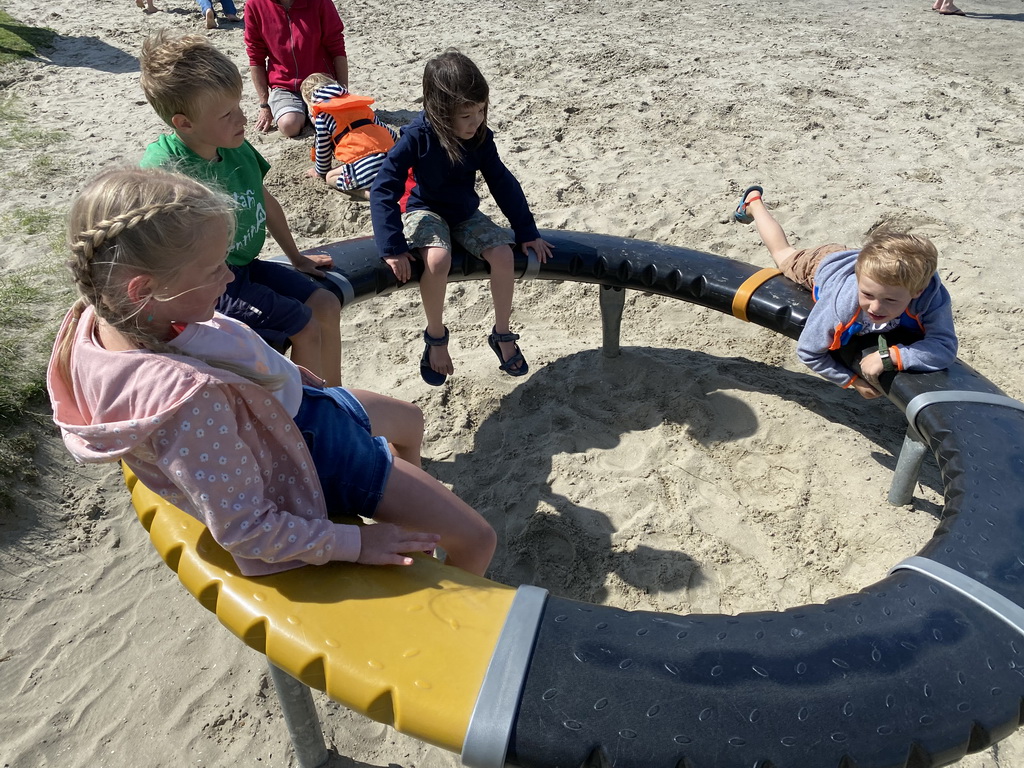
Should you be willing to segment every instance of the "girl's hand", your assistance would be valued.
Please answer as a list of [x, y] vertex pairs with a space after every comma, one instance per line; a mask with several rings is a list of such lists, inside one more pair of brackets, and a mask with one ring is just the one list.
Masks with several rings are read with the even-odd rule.
[[432, 550], [441, 538], [437, 534], [409, 531], [395, 525], [386, 523], [377, 523], [360, 527], [361, 549], [357, 562], [364, 564], [387, 565], [412, 565], [413, 559], [402, 553], [421, 552]]
[[535, 251], [539, 260], [542, 264], [547, 262], [553, 255], [552, 250], [553, 246], [541, 238], [537, 238], [536, 240], [525, 242], [520, 245], [523, 253], [528, 256], [531, 248]]
[[395, 275], [399, 283], [405, 283], [411, 278], [412, 274], [411, 262], [412, 258], [411, 254], [407, 252], [396, 256], [387, 256], [382, 258], [389, 266]]
[[294, 267], [300, 272], [319, 278], [323, 278], [324, 274], [321, 270], [333, 266], [333, 261], [329, 254], [315, 254], [303, 255], [299, 254], [298, 258], [292, 258], [291, 261]]

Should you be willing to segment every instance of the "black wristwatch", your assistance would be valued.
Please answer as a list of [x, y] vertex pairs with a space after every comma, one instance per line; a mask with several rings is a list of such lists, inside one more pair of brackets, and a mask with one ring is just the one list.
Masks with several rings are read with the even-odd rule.
[[264, 108], [268, 108], [269, 110], [270, 106], [269, 103], [261, 103], [260, 105], [259, 103], [259, 108], [263, 109]]
[[893, 362], [891, 358], [890, 352], [885, 336], [879, 335], [878, 340], [878, 352], [882, 362], [884, 371], [889, 372], [896, 370]]

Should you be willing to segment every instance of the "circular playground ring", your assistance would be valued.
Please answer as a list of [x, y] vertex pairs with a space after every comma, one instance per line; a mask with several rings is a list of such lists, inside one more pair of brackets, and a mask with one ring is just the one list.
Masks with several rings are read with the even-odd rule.
[[[337, 658], [361, 652], [325, 649], [306, 633], [291, 634], [267, 611], [265, 597], [246, 603], [254, 583], [223, 578], [231, 563], [208, 538], [195, 545], [175, 538], [176, 525], [153, 520], [184, 514], [135, 497], [135, 504], [158, 549], [189, 589], [240, 637], [284, 669], [343, 703], [419, 738], [462, 753], [465, 764], [481, 768], [511, 764], [532, 768], [611, 766], [622, 768], [704, 768], [732, 766], [763, 768], [919, 768], [949, 764], [1014, 732], [1024, 716], [1024, 406], [958, 360], [947, 372], [896, 375], [888, 395], [908, 418], [908, 441], [932, 450], [942, 474], [945, 502], [942, 521], [925, 548], [870, 587], [819, 605], [731, 616], [632, 612], [555, 597], [529, 586], [515, 592], [487, 580], [461, 579], [438, 586], [438, 566], [422, 562], [404, 571], [427, 592], [447, 591], [474, 608], [463, 613], [479, 632], [450, 632], [456, 621], [445, 617], [438, 642], [470, 675], [458, 691], [438, 694], [448, 708], [426, 699], [423, 717], [410, 716], [403, 684], [372, 673], [375, 694], [362, 701], [345, 690], [365, 672], [351, 658], [335, 673]], [[519, 277], [599, 283], [609, 290], [636, 289], [718, 309], [796, 339], [812, 302], [808, 293], [772, 272], [698, 251], [600, 235], [544, 231], [557, 256], [546, 264], [516, 256]], [[316, 249], [335, 257], [331, 283], [346, 304], [397, 290], [391, 271], [379, 262], [373, 241], [367, 238]], [[353, 572], [372, 583], [384, 572], [336, 563], [317, 573], [344, 572], [334, 592], [319, 576], [315, 602], [346, 601]], [[386, 607], [383, 598], [415, 594], [418, 588], [406, 583], [382, 590], [378, 618], [386, 623], [406, 608]], [[290, 612], [304, 597], [300, 569], [280, 577]], [[455, 257], [451, 280], [486, 277], [478, 260]], [[617, 344], [617, 319], [605, 320], [606, 344], [612, 326]]]

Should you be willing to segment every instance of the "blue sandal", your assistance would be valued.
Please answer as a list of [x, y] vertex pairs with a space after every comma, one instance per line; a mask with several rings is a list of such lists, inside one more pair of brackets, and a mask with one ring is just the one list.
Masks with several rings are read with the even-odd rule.
[[[748, 203], [754, 200], [760, 199], [763, 194], [763, 187], [754, 185], [747, 188], [742, 195], [740, 203], [734, 211], [733, 216], [736, 221], [743, 224], [748, 224], [753, 222], [753, 217], [746, 211]], [[760, 195], [747, 202], [747, 197], [750, 193], [756, 191]]]
[[422, 379], [429, 385], [434, 386], [441, 386], [446, 381], [447, 375], [436, 371], [431, 367], [429, 357], [429, 351], [431, 346], [447, 346], [449, 339], [449, 330], [445, 326], [445, 332], [443, 337], [433, 337], [428, 334], [426, 328], [422, 334], [426, 345], [420, 362], [420, 371]]
[[[492, 327], [492, 331], [488, 338], [488, 344], [500, 361], [499, 370], [516, 377], [524, 375], [528, 372], [529, 367], [516, 343], [515, 352], [507, 361], [503, 358], [499, 343], [516, 341], [521, 337], [517, 334], [511, 333], [500, 334], [496, 332], [496, 328]], [[518, 364], [519, 368], [512, 368]]]

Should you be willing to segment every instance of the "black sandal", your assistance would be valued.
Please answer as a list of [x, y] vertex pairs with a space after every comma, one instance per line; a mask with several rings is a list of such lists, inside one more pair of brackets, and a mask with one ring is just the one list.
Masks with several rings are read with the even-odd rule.
[[445, 332], [443, 337], [433, 337], [428, 334], [426, 328], [422, 334], [426, 345], [420, 362], [420, 371], [422, 379], [429, 385], [434, 386], [440, 386], [446, 381], [447, 375], [436, 371], [431, 367], [429, 357], [429, 351], [431, 346], [447, 346], [449, 339], [449, 330], [445, 326]]
[[[507, 361], [503, 358], [499, 342], [515, 342], [521, 337], [517, 334], [511, 333], [499, 334], [493, 326], [492, 331], [488, 338], [489, 347], [494, 351], [500, 362], [499, 369], [508, 374], [516, 377], [524, 375], [528, 372], [529, 367], [516, 343], [515, 352]], [[519, 368], [512, 368], [518, 364]]]

